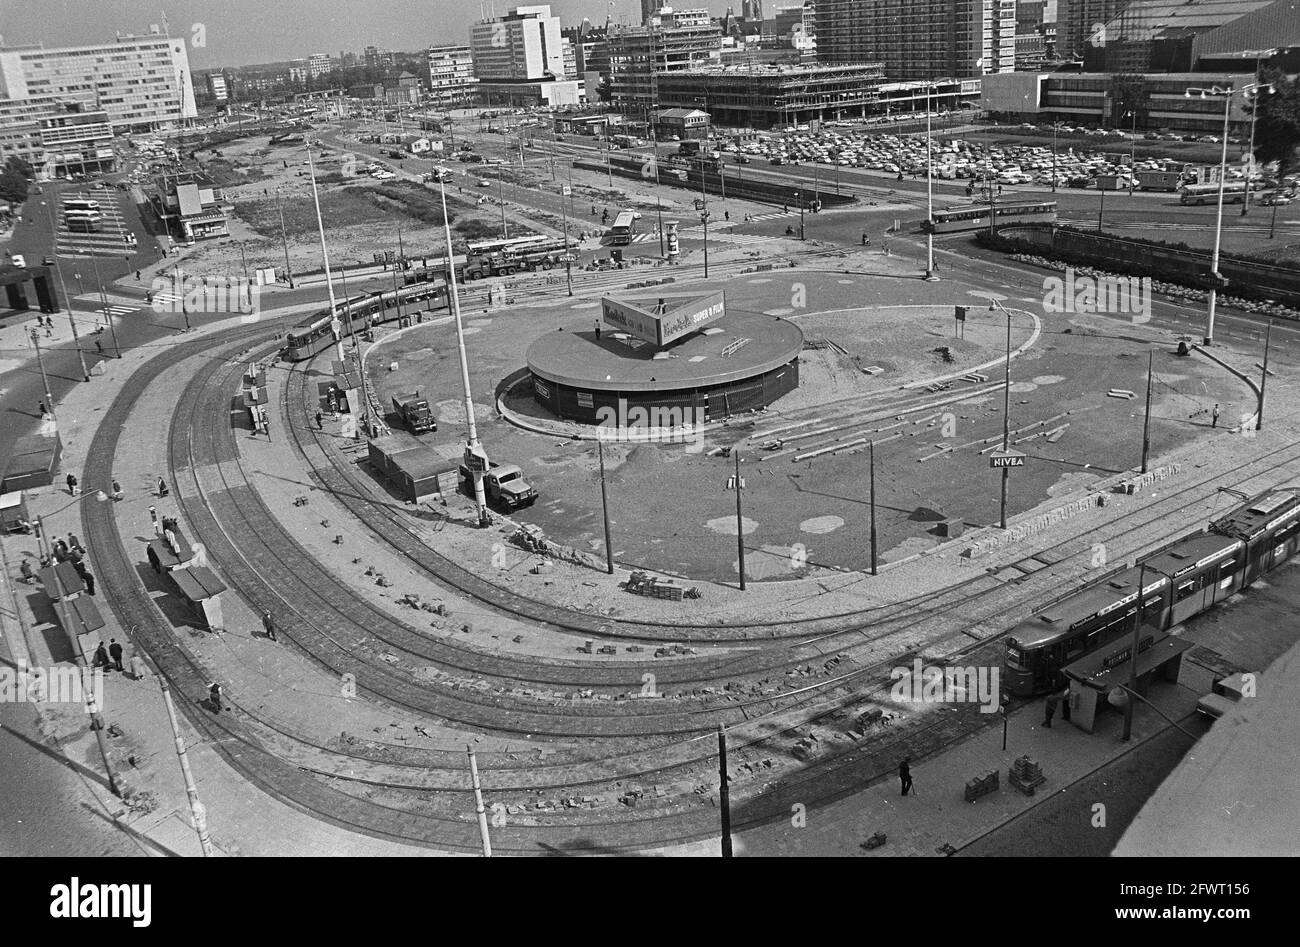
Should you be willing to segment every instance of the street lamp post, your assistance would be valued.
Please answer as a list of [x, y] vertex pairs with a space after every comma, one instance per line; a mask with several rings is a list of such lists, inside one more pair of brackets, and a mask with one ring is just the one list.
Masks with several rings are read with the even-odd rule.
[[1191, 87], [1183, 95], [1189, 99], [1195, 91], [1201, 98], [1220, 96], [1224, 99], [1224, 109], [1219, 183], [1217, 203], [1215, 237], [1211, 261], [1211, 285], [1208, 293], [1207, 320], [1203, 341], [1207, 346], [1212, 344], [1218, 289], [1223, 279], [1219, 271], [1222, 235], [1223, 206], [1226, 181], [1226, 170], [1232, 96], [1238, 92], [1248, 95], [1262, 89], [1273, 90], [1271, 84], [1255, 82], [1244, 84], [1239, 88], [1212, 86], [1208, 88]]
[[35, 347], [38, 364], [44, 387], [46, 402], [46, 407], [57, 427], [57, 417], [54, 404], [45, 369], [41, 352], [39, 334], [34, 326], [30, 331], [30, 337]]
[[[54, 261], [54, 267], [68, 312], [69, 322], [80, 364], [84, 381], [90, 381], [83, 350], [81, 344], [71, 303], [58, 259], [57, 248], [57, 239], [55, 239], [55, 246], [51, 257]], [[45, 205], [50, 222], [52, 236], [57, 234], [51, 205], [45, 201], [40, 202]]]
[[[1002, 446], [1001, 451], [1005, 454], [1009, 448], [1009, 411], [1011, 347], [1011, 313], [996, 300], [990, 299], [989, 311], [1002, 311], [1007, 317], [1004, 387], [1004, 418]], [[1003, 466], [1001, 478], [1000, 501], [1000, 528], [1007, 529], [1007, 509], [1009, 469]]]
[[92, 255], [91, 259], [95, 282], [99, 290], [101, 306], [113, 340], [115, 355], [119, 360], [122, 356], [119, 343], [116, 335], [115, 324], [108, 303], [104, 288], [98, 271], [97, 258]]
[[287, 278], [290, 289], [295, 289], [287, 244], [287, 238], [279, 186], [276, 189], [276, 203], [279, 216], [283, 250], [285, 259], [285, 266]]
[[[1258, 108], [1256, 103], [1251, 110], [1251, 119], [1248, 148], [1245, 154], [1248, 158], [1245, 187], [1241, 216], [1246, 216], [1250, 205], [1251, 187], [1251, 175], [1254, 169], [1254, 149], [1256, 122]], [[1262, 58], [1274, 55], [1278, 49], [1256, 50], [1254, 77], [1258, 81]]]
[[[333, 288], [327, 245], [321, 212], [317, 184], [314, 173], [314, 166], [310, 145], [307, 150], [312, 191], [322, 252], [322, 256], [332, 321], [337, 323], [337, 303]], [[340, 333], [335, 332], [335, 336], [337, 357], [340, 362], [344, 362], [344, 357]]]
[[1135, 193], [1136, 180], [1135, 159], [1136, 125], [1137, 109], [1130, 109], [1127, 114], [1132, 120], [1131, 126], [1130, 149], [1129, 182], [1129, 193], [1132, 197]]

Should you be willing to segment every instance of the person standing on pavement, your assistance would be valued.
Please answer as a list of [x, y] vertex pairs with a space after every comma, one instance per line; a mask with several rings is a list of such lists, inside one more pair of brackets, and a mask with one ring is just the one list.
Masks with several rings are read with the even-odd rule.
[[72, 473], [68, 473], [65, 479], [69, 490], [70, 495], [75, 496], [77, 493], [78, 480]]
[[210, 700], [215, 713], [220, 713], [222, 710], [222, 690], [221, 685], [217, 682], [211, 682], [209, 689]]
[[46, 406], [44, 402], [40, 401], [38, 404], [38, 409], [40, 417], [44, 418], [47, 412]]
[[323, 414], [318, 410], [315, 414], [315, 420], [318, 426], [318, 430], [323, 430]]
[[1064, 721], [1069, 722], [1071, 718], [1070, 691], [1068, 685], [1062, 692], [1060, 696], [1060, 702], [1062, 717]]
[[599, 341], [601, 337], [601, 326], [598, 320], [594, 325], [595, 340]]
[[157, 495], [160, 497], [165, 497], [169, 495], [169, 490], [163, 477], [159, 476], [157, 480]]
[[121, 645], [111, 638], [109, 648], [109, 653], [112, 659], [115, 670], [119, 672], [125, 671], [122, 663], [123, 649]]
[[138, 654], [133, 654], [130, 663], [132, 679], [136, 681], [142, 680], [147, 674], [147, 666], [142, 657]]
[[910, 793], [913, 787], [913, 782], [910, 771], [909, 758], [904, 758], [900, 764], [899, 769], [899, 776], [901, 783], [901, 793], [904, 797]]
[[111, 496], [114, 501], [120, 501], [123, 497], [123, 492], [119, 482], [115, 478], [111, 483], [112, 492]]
[[92, 668], [107, 668], [110, 664], [109, 656], [104, 643], [100, 641], [96, 650], [93, 656], [92, 663]]
[[1212, 428], [1216, 428], [1220, 417], [1220, 407], [1217, 402], [1212, 409]]
[[93, 597], [95, 594], [95, 579], [92, 573], [87, 570], [80, 572], [82, 578], [86, 585], [88, 594]]
[[1059, 694], [1053, 693], [1046, 699], [1045, 712], [1045, 719], [1042, 725], [1046, 728], [1051, 728], [1053, 719], [1059, 702]]
[[21, 581], [27, 584], [31, 584], [35, 579], [35, 574], [28, 559], [24, 558], [20, 565], [20, 569]]
[[278, 641], [276, 627], [270, 610], [264, 610], [262, 617], [262, 622], [267, 638], [272, 641]]

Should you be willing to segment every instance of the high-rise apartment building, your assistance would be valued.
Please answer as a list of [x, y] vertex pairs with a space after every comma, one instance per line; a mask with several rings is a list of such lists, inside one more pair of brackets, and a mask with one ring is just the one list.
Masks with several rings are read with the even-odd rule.
[[471, 26], [471, 45], [475, 74], [481, 81], [517, 81], [524, 82], [562, 79], [565, 75], [559, 16], [552, 16], [549, 5], [519, 6], [502, 17], [482, 21]]
[[433, 102], [440, 105], [448, 105], [465, 101], [473, 95], [477, 81], [474, 75], [473, 62], [470, 47], [462, 45], [430, 48], [427, 53], [430, 97]]
[[156, 35], [142, 36], [120, 36], [112, 43], [71, 47], [45, 48], [39, 46], [0, 47], [0, 99], [18, 100], [51, 96], [65, 102], [77, 104], [83, 112], [104, 111], [115, 133], [132, 130], [150, 130], [197, 115], [185, 39]]
[[307, 58], [307, 68], [309, 78], [314, 79], [333, 71], [333, 63], [328, 53], [312, 53]]
[[816, 0], [816, 25], [817, 60], [827, 63], [856, 62], [882, 62], [888, 79], [966, 78], [1014, 70], [1016, 15], [1016, 0]]

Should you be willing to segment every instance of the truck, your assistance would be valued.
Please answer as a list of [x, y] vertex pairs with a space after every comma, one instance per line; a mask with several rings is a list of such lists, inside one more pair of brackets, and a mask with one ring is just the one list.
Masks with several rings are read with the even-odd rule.
[[565, 249], [561, 241], [519, 250], [507, 250], [484, 254], [468, 254], [464, 270], [465, 280], [472, 280], [500, 276], [509, 276], [522, 271], [548, 270], [563, 263], [565, 258]]
[[414, 435], [436, 431], [437, 427], [436, 420], [427, 401], [420, 397], [419, 391], [407, 394], [403, 393], [395, 394], [392, 398], [394, 412]]
[[[489, 461], [489, 469], [482, 475], [485, 494], [488, 503], [511, 511], [533, 504], [538, 496], [535, 489], [525, 481], [521, 468], [513, 464], [501, 464]], [[459, 468], [459, 485], [462, 492], [472, 497], [474, 493], [472, 475], [468, 467], [462, 463]]]

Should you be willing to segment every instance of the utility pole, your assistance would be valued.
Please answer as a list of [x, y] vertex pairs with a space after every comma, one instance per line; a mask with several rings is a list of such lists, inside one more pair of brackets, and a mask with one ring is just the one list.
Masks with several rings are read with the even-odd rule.
[[[994, 300], [989, 308], [999, 308], [1007, 315], [1004, 390], [1004, 427], [1002, 445], [1002, 451], [1005, 455], [1009, 448], [1009, 412], [1011, 345], [1011, 313]], [[1007, 526], [1007, 508], [1009, 469], [1003, 466], [1001, 476], [1000, 507], [1000, 528], [1005, 530]]]
[[739, 576], [739, 590], [746, 591], [746, 571], [745, 567], [743, 529], [742, 504], [741, 498], [742, 484], [740, 473], [740, 454], [738, 448], [733, 448], [735, 464], [736, 515]]
[[733, 858], [733, 852], [730, 819], [729, 794], [729, 779], [727, 769], [727, 752], [725, 730], [720, 722], [717, 730], [719, 751], [719, 801], [721, 820], [721, 856], [725, 858]]
[[503, 240], [508, 238], [508, 229], [504, 198], [504, 173], [502, 168], [498, 168], [499, 198], [501, 210]]
[[868, 442], [869, 448], [869, 494], [870, 516], [870, 571], [873, 576], [878, 575], [878, 558], [877, 535], [875, 478], [874, 469], [874, 440]]
[[1144, 601], [1145, 573], [1146, 567], [1144, 561], [1140, 566], [1135, 619], [1129, 666], [1129, 679], [1127, 697], [1124, 712], [1124, 725], [1121, 739], [1126, 742], [1131, 739], [1131, 734], [1137, 687], [1137, 666]]
[[[931, 110], [931, 95], [933, 91], [933, 83], [927, 86], [926, 143], [927, 222], [931, 226], [927, 227], [927, 263], [924, 280], [932, 282], [938, 280], [934, 265], [933, 223], [932, 131], [930, 114]], [[836, 167], [838, 177], [838, 163]]]
[[[564, 191], [567, 189], [562, 185], [561, 192], [561, 207], [564, 225], [566, 282], [567, 286], [567, 295], [573, 297], [572, 274], [572, 266], [569, 235], [569, 220]], [[569, 191], [571, 196], [571, 187], [566, 187]]]
[[1146, 391], [1141, 467], [1141, 473], [1146, 473], [1148, 469], [1148, 459], [1150, 444], [1151, 399], [1153, 374], [1153, 360], [1154, 352], [1150, 350], [1149, 355], [1148, 375]]
[[1097, 229], [1099, 233], [1103, 231], [1104, 198], [1106, 190], [1099, 180], [1098, 189], [1099, 189], [1100, 199], [1098, 217], [1098, 224]]
[[113, 341], [116, 358], [120, 359], [122, 355], [116, 334], [115, 325], [107, 300], [102, 282], [99, 275], [96, 257], [92, 255], [91, 260], [96, 284], [99, 290], [101, 304]]
[[353, 341], [353, 351], [357, 361], [359, 378], [361, 385], [361, 395], [362, 413], [361, 422], [357, 428], [356, 439], [360, 439], [363, 433], [369, 435], [371, 431], [370, 410], [364, 364], [364, 358], [360, 348], [360, 336], [355, 330], [351, 319], [350, 300], [346, 283], [346, 268], [341, 271], [343, 283], [344, 308], [347, 330]]
[[475, 808], [481, 839], [484, 857], [491, 857], [492, 853], [488, 827], [488, 822], [484, 805], [474, 751], [471, 744], [466, 745], [469, 762], [472, 786], [475, 800]]
[[1267, 326], [1260, 388], [1259, 407], [1257, 415], [1256, 431], [1262, 430], [1263, 417], [1265, 401], [1265, 392], [1268, 374], [1268, 359], [1273, 322], [1270, 318]]
[[172, 700], [169, 686], [165, 678], [160, 674], [159, 679], [177, 754], [180, 763], [195, 829], [198, 835], [203, 857], [211, 857], [213, 853], [206, 820], [206, 809], [200, 801], [188, 761], [187, 754]]
[[36, 328], [30, 328], [30, 336], [35, 348], [39, 367], [43, 382], [47, 409], [56, 426], [58, 422], [54, 404], [45, 369], [41, 352], [39, 334]]
[[597, 428], [597, 438], [601, 491], [602, 510], [608, 574], [613, 575], [615, 570], [614, 565], [608, 507], [605, 468], [603, 456], [603, 440], [601, 436], [601, 429]]
[[277, 186], [276, 193], [276, 202], [279, 215], [282, 243], [285, 261], [285, 268], [290, 289], [295, 289], [294, 282], [290, 264], [290, 259], [287, 244], [287, 238], [282, 205], [280, 195], [280, 190]]

